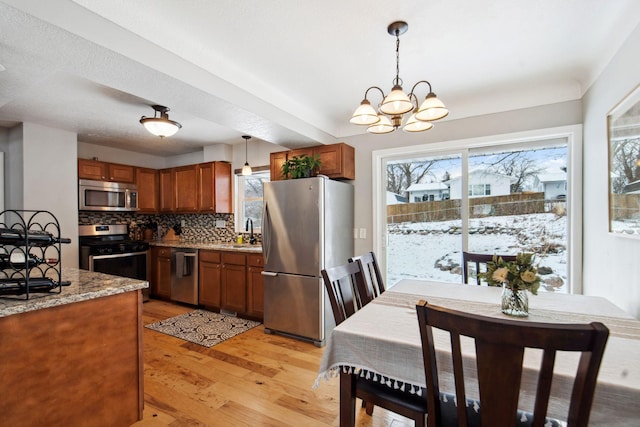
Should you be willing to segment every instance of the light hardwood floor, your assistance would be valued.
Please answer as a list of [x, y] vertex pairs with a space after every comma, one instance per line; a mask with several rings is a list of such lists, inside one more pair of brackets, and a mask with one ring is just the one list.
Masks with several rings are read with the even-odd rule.
[[[277, 335], [265, 334], [261, 325], [211, 348], [204, 347], [148, 329], [144, 327], [144, 385], [145, 399], [144, 418], [133, 426], [309, 426], [338, 426], [339, 387], [337, 378], [321, 382], [317, 389], [313, 389], [323, 350], [309, 343]], [[372, 418], [366, 414], [357, 400], [356, 426], [388, 427], [413, 426], [413, 422], [401, 416], [376, 407]], [[143, 305], [144, 325], [188, 312], [193, 308], [151, 299]]]

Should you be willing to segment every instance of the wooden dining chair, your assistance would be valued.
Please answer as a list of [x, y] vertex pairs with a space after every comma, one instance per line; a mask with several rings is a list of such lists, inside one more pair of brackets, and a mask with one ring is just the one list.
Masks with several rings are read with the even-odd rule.
[[359, 263], [363, 276], [363, 288], [358, 290], [362, 307], [385, 291], [385, 287], [377, 260], [373, 252], [368, 252], [368, 253], [350, 258], [349, 259], [350, 263], [355, 262]]
[[[426, 380], [428, 415], [427, 422], [429, 427], [455, 426], [533, 426], [560, 425], [557, 421], [546, 418], [554, 373], [554, 363], [557, 352], [581, 352], [572, 388], [567, 420], [567, 427], [587, 426], [590, 414], [597, 377], [609, 331], [602, 323], [594, 322], [587, 324], [562, 324], [540, 323], [486, 317], [440, 307], [420, 301], [416, 307], [421, 337]], [[537, 383], [533, 413], [518, 411], [518, 403], [525, 348], [542, 349], [542, 357]], [[450, 336], [455, 393], [444, 393], [440, 388], [437, 366], [436, 353], [432, 328], [448, 331]], [[476, 361], [479, 402], [467, 399], [460, 336], [471, 337], [475, 342]]]
[[358, 289], [362, 287], [362, 274], [358, 263], [349, 263], [349, 264], [337, 266], [331, 268], [323, 269], [321, 273], [328, 294], [336, 325], [341, 323], [353, 314], [360, 306], [359, 302]]
[[[401, 388], [395, 389], [372, 379], [361, 376], [349, 375], [352, 385], [355, 389], [355, 396], [362, 399], [362, 406], [366, 408], [366, 414], [372, 415], [374, 406], [379, 406], [414, 420], [417, 427], [425, 427], [426, 401], [423, 395], [419, 396]], [[364, 286], [362, 271], [358, 262], [349, 262], [348, 264], [325, 269], [321, 271], [334, 316], [336, 325], [340, 324], [362, 307], [359, 303], [358, 290]]]
[[[477, 285], [481, 285], [481, 280], [479, 276], [481, 264], [485, 266], [485, 272], [486, 270], [486, 263], [492, 261], [494, 254], [478, 253], [474, 253], [463, 251], [462, 256], [462, 260], [463, 264], [462, 269], [463, 274], [462, 277], [463, 284], [467, 284], [469, 279], [469, 275], [468, 264], [471, 263], [475, 264], [475, 268], [476, 278]], [[506, 261], [516, 261], [516, 255], [496, 255], [502, 258]]]

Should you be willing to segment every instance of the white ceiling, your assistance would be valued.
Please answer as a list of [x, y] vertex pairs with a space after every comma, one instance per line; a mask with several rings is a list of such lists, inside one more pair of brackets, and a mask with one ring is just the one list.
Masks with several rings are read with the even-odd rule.
[[[387, 34], [387, 25], [396, 20], [407, 20], [410, 30], [400, 38], [400, 75], [407, 93], [418, 80], [428, 80], [451, 112], [448, 120], [581, 98], [630, 33], [640, 24], [640, 0], [405, 0], [401, 1], [365, 0], [306, 2], [290, 0], [46, 0], [8, 0], [0, 2], [0, 120], [0, 126], [11, 127], [21, 122], [31, 122], [76, 132], [80, 141], [166, 156], [195, 151], [206, 145], [243, 143], [242, 134], [292, 148], [336, 141], [365, 131], [347, 122], [369, 86], [379, 86], [388, 93], [395, 75], [395, 38]], [[138, 121], [142, 115], [153, 116], [152, 103], [170, 107], [170, 118], [184, 125], [176, 135], [161, 141], [147, 133]], [[416, 92], [421, 99], [427, 94], [424, 84]], [[372, 105], [380, 101], [372, 91]]]

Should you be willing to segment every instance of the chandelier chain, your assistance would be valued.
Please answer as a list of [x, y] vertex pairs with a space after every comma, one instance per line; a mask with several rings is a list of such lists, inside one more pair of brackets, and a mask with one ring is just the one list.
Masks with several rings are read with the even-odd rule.
[[396, 77], [394, 81], [394, 84], [401, 85], [401, 81], [399, 77], [399, 48], [400, 46], [399, 31], [397, 28], [395, 32], [396, 34]]

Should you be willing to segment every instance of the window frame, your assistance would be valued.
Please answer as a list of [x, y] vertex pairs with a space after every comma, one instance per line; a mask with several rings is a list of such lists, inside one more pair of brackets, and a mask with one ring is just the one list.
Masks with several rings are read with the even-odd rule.
[[[236, 233], [245, 233], [245, 222], [243, 206], [244, 201], [246, 200], [244, 196], [244, 188], [245, 176], [242, 176], [241, 169], [237, 169], [234, 171], [235, 201], [234, 228]], [[270, 181], [270, 166], [260, 166], [258, 167], [252, 167], [252, 176], [261, 175], [259, 176], [264, 176]], [[261, 233], [261, 227], [254, 226], [254, 233]], [[258, 198], [250, 200], [259, 200]]]
[[[521, 132], [416, 145], [399, 147], [372, 151], [372, 174], [373, 250], [378, 253], [382, 272], [386, 276], [386, 161], [410, 156], [462, 154], [463, 170], [468, 170], [468, 161], [469, 151], [476, 148], [492, 147], [530, 142], [532, 147], [539, 143], [561, 139], [567, 143], [567, 169], [568, 185], [567, 194], [568, 198], [567, 207], [568, 222], [567, 239], [567, 268], [568, 293], [583, 293], [582, 284], [582, 125], [570, 125], [560, 127], [539, 129]], [[462, 198], [462, 212], [468, 212], [469, 206], [466, 198]], [[468, 177], [463, 174], [461, 184], [462, 188], [468, 188]], [[468, 227], [467, 221], [463, 221], [463, 228]], [[464, 228], [463, 237], [469, 231]], [[467, 242], [463, 242], [463, 247], [467, 247]]]

